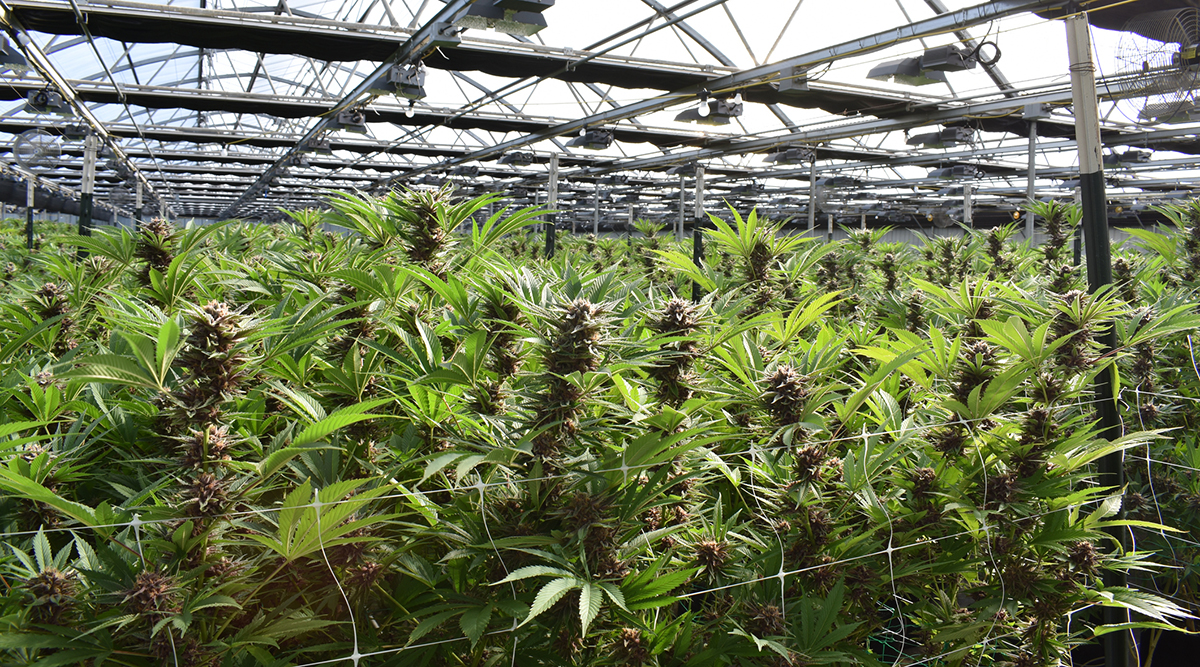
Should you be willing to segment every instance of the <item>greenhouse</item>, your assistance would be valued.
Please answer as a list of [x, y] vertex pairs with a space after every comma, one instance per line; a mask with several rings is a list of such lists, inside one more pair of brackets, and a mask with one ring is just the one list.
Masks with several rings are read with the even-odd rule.
[[0, 664], [91, 667], [552, 666], [1156, 667], [1197, 664], [1200, 605], [1200, 132], [1200, 5], [1194, 0], [437, 0], [0, 0]]

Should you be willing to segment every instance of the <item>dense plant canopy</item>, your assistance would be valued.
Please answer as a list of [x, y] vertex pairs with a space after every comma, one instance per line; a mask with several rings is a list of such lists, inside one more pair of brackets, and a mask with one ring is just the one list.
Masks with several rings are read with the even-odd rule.
[[[0, 324], [0, 518], [4, 522], [2, 663], [52, 665], [735, 665], [888, 664], [1051, 665], [1100, 631], [1098, 606], [1122, 607], [1150, 631], [1185, 622], [1197, 599], [1200, 381], [1192, 351], [1200, 261], [1200, 205], [1172, 208], [1176, 227], [1138, 231], [1116, 254], [1114, 288], [1091, 295], [1068, 247], [1078, 216], [1070, 207], [1040, 206], [1050, 239], [1039, 248], [1017, 243], [1013, 227], [929, 239], [922, 248], [884, 242], [880, 231], [856, 231], [834, 244], [789, 235], [752, 213], [713, 220], [705, 262], [646, 222], [639, 238], [566, 238], [546, 260], [533, 209], [480, 216], [492, 198], [460, 201], [444, 190], [372, 199], [336, 195], [330, 212], [294, 211], [290, 225], [221, 224], [179, 229], [165, 220], [78, 237], [53, 232], [29, 255], [16, 228], [6, 226]], [[1099, 372], [1117, 376], [1124, 431], [1112, 442], [1099, 437], [1091, 388]], [[1099, 487], [1094, 463], [1116, 451], [1127, 461], [1128, 488]], [[1102, 574], [1131, 570], [1129, 587], [1104, 586]], [[1103, 355], [1095, 337], [1111, 327], [1119, 349]], [[1121, 550], [1105, 534], [1114, 527], [1133, 536]]]

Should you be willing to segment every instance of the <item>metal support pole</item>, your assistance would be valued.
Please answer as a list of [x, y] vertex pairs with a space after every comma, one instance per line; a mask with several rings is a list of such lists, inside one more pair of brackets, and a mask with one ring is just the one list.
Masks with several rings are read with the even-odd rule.
[[[705, 170], [703, 166], [697, 165], [695, 173], [695, 196], [693, 216], [694, 220], [693, 235], [693, 262], [698, 267], [702, 266], [704, 254], [703, 242], [704, 190]], [[692, 290], [692, 302], [698, 302], [702, 297], [701, 286], [693, 281]]]
[[89, 134], [85, 139], [84, 157], [78, 226], [78, 235], [87, 236], [91, 235], [93, 200], [96, 164], [98, 150], [99, 138], [93, 134]]
[[860, 229], [865, 231], [867, 228], [867, 215], [864, 210], [860, 215]]
[[140, 232], [142, 220], [144, 216], [143, 183], [139, 180], [135, 180], [135, 216], [134, 223], [135, 231]]
[[555, 210], [557, 206], [558, 190], [559, 153], [551, 153], [549, 167], [549, 178], [547, 200], [547, 208], [550, 212], [547, 217], [547, 222], [545, 238], [545, 258], [550, 259], [554, 256], [556, 247], [556, 230], [557, 214]]
[[964, 184], [963, 189], [963, 200], [962, 204], [963, 216], [963, 224], [970, 229], [974, 229], [974, 197], [975, 193], [974, 186], [969, 184]]
[[[1089, 24], [1085, 14], [1078, 14], [1066, 20], [1076, 134], [1079, 156], [1082, 211], [1081, 225], [1086, 236], [1086, 258], [1089, 292], [1093, 293], [1112, 283], [1111, 251], [1107, 215], [1094, 66], [1091, 52]], [[1101, 437], [1111, 440], [1119, 435], [1120, 423], [1114, 402], [1113, 372], [1105, 370], [1095, 378], [1095, 397]], [[1110, 632], [1103, 637], [1106, 667], [1129, 667], [1132, 663], [1129, 632]], [[1098, 466], [1100, 486], [1120, 491], [1124, 483], [1123, 461], [1120, 452], [1101, 457]], [[1110, 356], [1117, 344], [1114, 329], [1110, 326], [1099, 337], [1098, 357]], [[1129, 612], [1111, 607], [1103, 607], [1104, 624], [1129, 623]], [[1104, 586], [1127, 586], [1125, 572], [1106, 570], [1103, 574]], [[1127, 545], [1124, 529], [1118, 526], [1105, 529], [1123, 552]], [[1118, 519], [1125, 513], [1119, 510]]]
[[679, 214], [676, 235], [676, 242], [681, 243], [683, 239], [684, 223], [685, 219], [686, 197], [686, 190], [685, 175], [680, 173], [679, 200]]
[[[1083, 226], [1082, 222], [1076, 226], [1074, 237], [1074, 252], [1073, 254], [1074, 266], [1079, 267], [1082, 261], [1083, 233]], [[1081, 189], [1077, 187], [1074, 191], [1075, 204], [1082, 209], [1082, 194]]]
[[815, 227], [817, 183], [816, 182], [816, 158], [814, 149], [813, 156], [810, 161], [809, 184], [808, 215], [808, 232], [811, 237], [814, 233]]
[[27, 249], [32, 251], [34, 247], [34, 218], [35, 184], [32, 179], [27, 181], [26, 194], [26, 229]]
[[826, 243], [832, 243], [834, 234], [834, 217], [831, 213], [827, 213], [827, 230]]
[[594, 198], [593, 225], [593, 235], [598, 237], [600, 216], [600, 183], [598, 179], [595, 185]]
[[[1027, 156], [1028, 160], [1027, 167], [1027, 185], [1026, 192], [1027, 200], [1033, 201], [1035, 193], [1036, 166], [1035, 161], [1037, 137], [1037, 119], [1028, 121], [1028, 147]], [[1027, 212], [1025, 219], [1026, 226], [1025, 233], [1031, 244], [1034, 236], [1034, 216], [1032, 212]]]

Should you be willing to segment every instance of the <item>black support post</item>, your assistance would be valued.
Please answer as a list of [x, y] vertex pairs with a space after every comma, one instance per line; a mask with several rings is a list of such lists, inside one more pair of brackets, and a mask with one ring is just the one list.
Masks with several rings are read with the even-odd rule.
[[554, 153], [550, 156], [547, 207], [550, 212], [547, 217], [545, 236], [545, 259], [553, 258], [556, 248], [556, 232], [557, 214], [555, 210], [557, 206], [559, 159], [558, 153]]
[[35, 185], [33, 180], [27, 181], [26, 214], [26, 226], [25, 230], [28, 250], [32, 251], [34, 247], [34, 213], [35, 191]]
[[82, 236], [90, 236], [92, 224], [93, 200], [95, 173], [99, 139], [93, 134], [89, 134], [85, 139], [84, 159], [80, 200], [80, 211], [78, 221], [78, 234]]
[[[1111, 251], [1107, 215], [1095, 80], [1095, 68], [1092, 57], [1087, 14], [1078, 14], [1066, 20], [1077, 142], [1079, 155], [1082, 215], [1081, 227], [1085, 236], [1085, 252], [1089, 292], [1093, 294], [1112, 283]], [[1101, 437], [1111, 440], [1120, 436], [1120, 422], [1114, 401], [1113, 375], [1109, 370], [1096, 376], [1094, 390]], [[1107, 633], [1103, 638], [1106, 667], [1134, 667], [1129, 631]], [[1099, 485], [1118, 491], [1124, 485], [1123, 462], [1120, 452], [1103, 456], [1098, 465]], [[1105, 606], [1102, 611], [1105, 625], [1126, 624], [1131, 618], [1126, 610]], [[1110, 355], [1116, 347], [1115, 332], [1111, 326], [1098, 340], [1101, 356]], [[1106, 570], [1103, 574], [1104, 586], [1121, 587], [1128, 585], [1124, 572]], [[1127, 547], [1127, 539], [1122, 527], [1105, 529], [1122, 551]]]
[[[704, 194], [704, 181], [705, 171], [703, 166], [697, 165], [695, 175], [696, 187], [694, 207], [693, 246], [693, 262], [698, 267], [702, 267], [704, 255], [703, 238], [703, 228], [705, 223], [703, 202]], [[696, 282], [692, 283], [692, 302], [698, 302], [704, 297], [703, 288]]]

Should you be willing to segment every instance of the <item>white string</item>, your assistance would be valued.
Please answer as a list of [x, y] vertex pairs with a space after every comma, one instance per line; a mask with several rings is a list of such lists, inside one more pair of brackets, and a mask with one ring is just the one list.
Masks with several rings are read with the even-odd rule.
[[[981, 527], [984, 533], [984, 542], [987, 553], [1000, 585], [1000, 604], [997, 614], [993, 614], [991, 623], [982, 643], [985, 648], [988, 642], [988, 638], [995, 629], [998, 619], [998, 612], [1004, 608], [1004, 604], [1007, 598], [1005, 579], [995, 558], [991, 542], [991, 538], [986, 509], [988, 502], [988, 480], [987, 465], [981, 449], [977, 449], [977, 454], [980, 460], [983, 485], [983, 505], [985, 509], [981, 522]], [[982, 663], [983, 653], [982, 650], [976, 667]]]
[[[523, 483], [567, 479], [577, 476], [577, 471], [522, 479], [510, 478], [500, 482], [483, 483], [485, 488], [507, 486]], [[877, 436], [889, 435], [918, 434], [943, 428], [943, 423], [933, 423], [920, 426], [913, 426], [903, 429], [877, 431], [870, 434]], [[378, 496], [376, 500], [402, 499], [418, 494], [426, 496], [438, 493], [452, 493], [465, 487], [452, 487], [420, 491], [416, 490]], [[121, 528], [132, 526], [131, 521], [111, 524], [100, 524], [89, 526], [75, 526], [63, 528], [43, 528], [40, 532], [68, 532], [89, 528]], [[956, 424], [973, 424], [1025, 415], [1025, 410], [1006, 413], [1000, 413], [978, 418], [957, 420]], [[211, 519], [226, 519], [249, 516], [259, 516], [267, 512], [277, 511], [277, 508], [263, 508], [212, 515]], [[622, 467], [587, 471], [590, 475], [651, 469], [661, 464], [626, 465], [623, 460]], [[1096, 404], [1100, 399], [1091, 399], [1055, 406], [1056, 411]], [[0, 532], [0, 538], [37, 535], [38, 529], [25, 531]], [[178, 522], [178, 518], [140, 520], [139, 525], [147, 525]], [[831, 444], [858, 440], [859, 435], [829, 438], [826, 442]], [[777, 445], [758, 449], [759, 453], [791, 449], [791, 445]], [[733, 458], [744, 456], [746, 452], [732, 452], [724, 454], [711, 452], [712, 456], [720, 458]], [[324, 503], [328, 507], [356, 501], [352, 498]], [[1180, 396], [1181, 399], [1200, 401]], [[296, 508], [313, 507], [312, 504]]]
[[[908, 545], [894, 546], [894, 530], [889, 511], [884, 507], [885, 516], [889, 523], [889, 536], [887, 548], [883, 550], [790, 571], [784, 571], [781, 560], [780, 572], [773, 575], [701, 591], [695, 591], [678, 596], [685, 598], [764, 581], [778, 577], [781, 585], [781, 600], [786, 604], [786, 577], [822, 567], [830, 567], [883, 554], [887, 555], [889, 562], [890, 582], [898, 613], [902, 602], [896, 589], [894, 578], [894, 552], [903, 549], [937, 543], [944, 540], [983, 531], [985, 535], [993, 567], [997, 566], [991, 549], [989, 528], [985, 520], [980, 529], [973, 529], [928, 540], [924, 540]], [[347, 595], [337, 578], [325, 549], [320, 523], [321, 511], [324, 506], [332, 506], [345, 502], [352, 502], [352, 499], [323, 502], [319, 500], [319, 493], [315, 492], [314, 501], [309, 507], [315, 508], [319, 545], [324, 559], [346, 604], [351, 620], [354, 644], [354, 652], [348, 658], [340, 658], [312, 663], [306, 665], [319, 665], [348, 660], [357, 665], [361, 658], [374, 655], [383, 655], [421, 646], [428, 646], [461, 640], [455, 639], [362, 654], [359, 650], [356, 622], [351, 604]], [[473, 486], [480, 494], [481, 516], [489, 539], [500, 560], [502, 566], [507, 574], [508, 569], [490, 533], [490, 528], [487, 523], [484, 492], [488, 486], [510, 486], [522, 482], [537, 481], [533, 479], [509, 479], [501, 482], [485, 483], [481, 479]], [[137, 513], [130, 522], [93, 526], [93, 528], [113, 528], [130, 527], [134, 529], [139, 555], [143, 556], [140, 536], [140, 527], [147, 524], [172, 522], [178, 519], [154, 519], [144, 522]], [[389, 498], [406, 498], [416, 493], [427, 494], [438, 492], [454, 493], [455, 488], [429, 490], [424, 492], [417, 491], [381, 496], [380, 499]], [[882, 431], [877, 435], [900, 433], [911, 433], [940, 428], [940, 423], [894, 431]], [[628, 472], [633, 469], [650, 468], [655, 466], [628, 466], [623, 456], [621, 468], [613, 470], [602, 470], [597, 472], [622, 472], [624, 481], [628, 480]], [[278, 509], [262, 509], [238, 512], [220, 516], [238, 516], [261, 515]], [[544, 477], [538, 479], [558, 479], [570, 477], [570, 473]], [[1065, 407], [1090, 405], [1096, 401], [1083, 401]], [[869, 432], [864, 428], [863, 435], [864, 445], [869, 443]], [[1002, 600], [1006, 597], [1003, 578], [1000, 578]], [[752, 494], [761, 511], [762, 501], [756, 493]], [[985, 645], [990, 641], [1002, 640], [1003, 636], [988, 638], [983, 641]], [[489, 636], [513, 631], [513, 628], [508, 630], [486, 633]], [[760, 452], [757, 448], [751, 451], [751, 459], [757, 458]], [[513, 657], [513, 665], [516, 660], [517, 642], [514, 640]], [[977, 420], [963, 420], [967, 422], [998, 418], [999, 414]], [[744, 453], [737, 452], [724, 455], [730, 457], [745, 455]], [[831, 438], [830, 442], [849, 440], [852, 438]], [[985, 496], [986, 503], [986, 466], [984, 470]], [[80, 529], [76, 527], [56, 530], [73, 531]], [[18, 535], [24, 533], [32, 533], [32, 531], [24, 531], [7, 535]], [[989, 634], [994, 630], [996, 622], [994, 618]], [[173, 651], [175, 650], [173, 637], [169, 637]], [[864, 472], [866, 472], [866, 459], [864, 450]], [[904, 619], [901, 613], [900, 622], [904, 628]], [[900, 635], [906, 643], [907, 639], [902, 631]], [[1187, 466], [1175, 465], [1182, 468], [1194, 469]], [[767, 489], [750, 484], [749, 487]], [[922, 664], [924, 660], [909, 664]], [[1043, 516], [1051, 512], [1029, 517]], [[781, 446], [768, 449], [782, 449]], [[1079, 503], [1078, 507], [1089, 503]], [[884, 629], [891, 634], [896, 632]], [[1071, 508], [1061, 508], [1057, 511]], [[1012, 413], [1016, 415], [1023, 413]]]
[[863, 443], [862, 463], [864, 479], [868, 493], [874, 498], [882, 510], [888, 525], [889, 535], [885, 551], [888, 559], [889, 581], [895, 606], [895, 612], [900, 624], [901, 645], [897, 652], [897, 656], [892, 667], [896, 667], [905, 656], [904, 652], [908, 640], [906, 630], [905, 616], [895, 583], [894, 561], [893, 554], [894, 526], [890, 513], [887, 509], [887, 499], [881, 500], [874, 491], [868, 470], [868, 463], [870, 444], [869, 434], [864, 424], [862, 435]]
[[351, 624], [353, 644], [353, 651], [349, 658], [356, 667], [359, 663], [361, 656], [359, 652], [359, 642], [357, 632], [357, 627], [352, 605], [335, 572], [328, 557], [323, 541], [321, 522], [321, 512], [324, 505], [319, 496], [319, 489], [314, 489], [314, 502], [310, 506], [314, 508], [315, 523], [320, 551], [332, 577], [346, 605]]
[[[484, 529], [490, 543], [505, 573], [506, 577], [511, 573], [505, 562], [501, 552], [494, 540], [488, 523], [485, 496], [486, 488], [481, 477], [474, 487], [479, 494], [480, 498], [480, 514]], [[512, 665], [515, 665], [519, 638], [514, 634], [513, 642]], [[509, 584], [514, 600], [517, 596], [517, 592], [515, 586], [515, 582], [510, 581]], [[516, 618], [514, 616], [510, 630], [516, 630], [518, 624]]]

